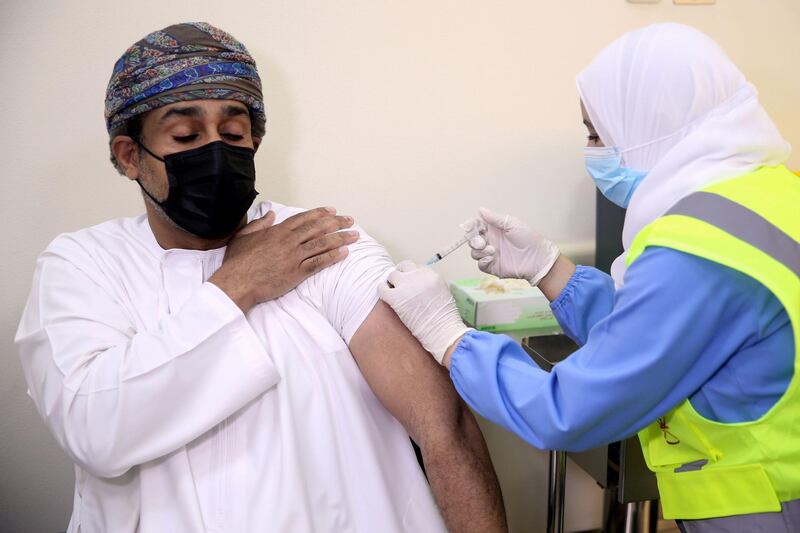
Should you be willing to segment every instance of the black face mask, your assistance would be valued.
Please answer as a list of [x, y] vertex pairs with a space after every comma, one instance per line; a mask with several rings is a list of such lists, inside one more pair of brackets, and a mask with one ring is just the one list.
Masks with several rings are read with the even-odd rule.
[[162, 158], [154, 154], [142, 144], [138, 143], [148, 154], [165, 163], [169, 184], [169, 192], [165, 202], [159, 202], [137, 181], [142, 189], [165, 213], [177, 225], [188, 232], [203, 238], [210, 239], [226, 237], [235, 230], [257, 195], [255, 184], [254, 149], [229, 145], [222, 141], [215, 141], [200, 147], [168, 155]]

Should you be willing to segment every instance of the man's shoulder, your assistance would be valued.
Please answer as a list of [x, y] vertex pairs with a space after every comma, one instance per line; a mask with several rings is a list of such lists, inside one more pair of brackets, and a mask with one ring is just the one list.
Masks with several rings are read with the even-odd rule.
[[[394, 267], [393, 262], [386, 248], [369, 234], [362, 225], [358, 224], [351, 229], [357, 230], [361, 236], [357, 242], [348, 246], [350, 253], [344, 261], [321, 271], [310, 277], [308, 281], [331, 276], [340, 276], [345, 269], [354, 272], [369, 270], [376, 270], [382, 273]], [[263, 217], [270, 211], [275, 212], [276, 217], [275, 224], [280, 223], [292, 216], [309, 210], [308, 208], [289, 206], [273, 201], [264, 201], [252, 207], [248, 214], [248, 221]]]
[[141, 215], [136, 217], [117, 218], [71, 232], [66, 232], [59, 235], [52, 240], [41, 255], [45, 257], [52, 256], [60, 257], [71, 262], [86, 259], [96, 259], [100, 256], [108, 254], [118, 254], [127, 249], [140, 248], [144, 252], [147, 248], [143, 225], [146, 221], [146, 215]]
[[277, 202], [269, 201], [264, 201], [252, 207], [248, 214], [248, 222], [265, 216], [270, 211], [275, 212], [275, 224], [280, 223], [297, 214], [307, 211], [307, 208], [288, 206]]

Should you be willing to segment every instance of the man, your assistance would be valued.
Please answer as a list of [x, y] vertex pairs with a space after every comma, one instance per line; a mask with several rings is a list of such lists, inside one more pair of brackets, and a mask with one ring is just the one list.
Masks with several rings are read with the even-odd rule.
[[[305, 211], [267, 202], [249, 209], [256, 194], [253, 156], [264, 132], [265, 119], [259, 75], [245, 47], [228, 34], [205, 23], [178, 24], [153, 33], [129, 48], [115, 66], [107, 93], [106, 116], [113, 164], [143, 190], [147, 215], [115, 220], [56, 238], [38, 260], [33, 288], [16, 337], [30, 393], [53, 436], [76, 463], [76, 487], [70, 532], [322, 531], [343, 532], [452, 531], [500, 531], [506, 528], [499, 490], [479, 429], [442, 372], [378, 296], [374, 285], [389, 274], [393, 264], [383, 248], [330, 207]], [[417, 465], [408, 434], [421, 446], [431, 487]]]

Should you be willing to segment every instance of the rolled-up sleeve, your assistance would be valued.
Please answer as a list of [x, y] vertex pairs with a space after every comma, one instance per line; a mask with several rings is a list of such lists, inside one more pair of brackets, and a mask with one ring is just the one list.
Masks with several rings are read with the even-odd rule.
[[349, 253], [345, 259], [323, 270], [310, 278], [298, 288], [298, 292], [319, 308], [344, 341], [349, 344], [357, 330], [370, 314], [379, 300], [377, 288], [379, 283], [385, 282], [395, 265], [387, 251], [383, 246], [365, 232], [363, 228], [355, 227], [360, 233], [359, 240], [348, 247]]

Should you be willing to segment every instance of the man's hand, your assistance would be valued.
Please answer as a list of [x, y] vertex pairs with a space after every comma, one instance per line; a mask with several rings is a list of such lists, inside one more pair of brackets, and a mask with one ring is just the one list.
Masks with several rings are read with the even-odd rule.
[[275, 214], [271, 211], [262, 218], [253, 221], [243, 228], [229, 241], [223, 264], [209, 280], [225, 292], [245, 313], [256, 304], [280, 297], [296, 287], [307, 278], [346, 257], [348, 253], [347, 245], [357, 242], [359, 235], [357, 231], [339, 231], [352, 226], [354, 222], [351, 217], [337, 216], [334, 208], [317, 208], [293, 216], [274, 226]]

